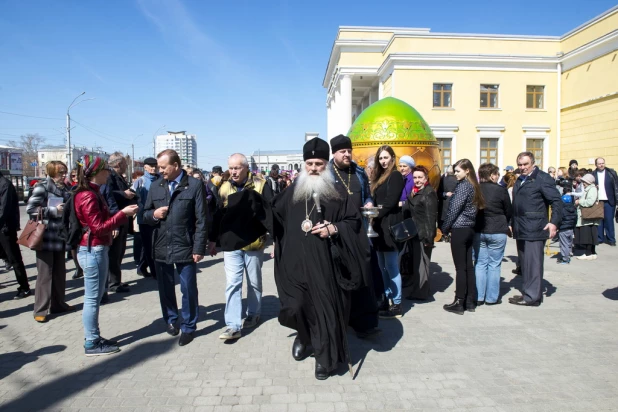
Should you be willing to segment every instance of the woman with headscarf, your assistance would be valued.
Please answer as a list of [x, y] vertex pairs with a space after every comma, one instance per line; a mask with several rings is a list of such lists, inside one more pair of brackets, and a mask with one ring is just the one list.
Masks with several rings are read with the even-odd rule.
[[108, 250], [112, 242], [112, 231], [127, 223], [130, 216], [134, 216], [138, 210], [138, 205], [127, 206], [112, 216], [105, 200], [100, 192], [100, 186], [106, 184], [110, 171], [104, 159], [86, 154], [78, 166], [78, 182], [74, 202], [76, 216], [83, 228], [87, 228], [83, 235], [78, 248], [78, 260], [84, 272], [84, 300], [82, 317], [85, 335], [84, 347], [86, 356], [95, 356], [111, 354], [120, 351], [117, 342], [101, 337], [98, 324], [100, 303], [103, 296], [108, 275], [109, 261]]
[[574, 233], [576, 245], [585, 250], [584, 254], [576, 257], [579, 260], [594, 260], [597, 258], [596, 249], [596, 245], [598, 245], [598, 227], [600, 219], [584, 219], [582, 216], [582, 210], [593, 206], [598, 200], [598, 192], [594, 175], [590, 174], [586, 174], [580, 180], [583, 185], [583, 193], [581, 197], [575, 201], [577, 207], [577, 223]]
[[47, 179], [36, 184], [33, 189], [32, 195], [28, 201], [27, 212], [34, 221], [39, 215], [47, 223], [43, 238], [42, 248], [36, 251], [36, 262], [38, 274], [35, 291], [34, 320], [40, 323], [47, 322], [49, 314], [61, 313], [71, 311], [73, 307], [65, 303], [66, 271], [66, 243], [58, 236], [62, 225], [62, 217], [64, 205], [71, 195], [65, 183], [67, 172], [67, 166], [61, 161], [49, 161], [46, 167]]
[[402, 206], [406, 201], [409, 195], [411, 194], [414, 187], [414, 184], [412, 172], [415, 165], [414, 159], [411, 156], [405, 155], [399, 159], [399, 164], [398, 168], [404, 180], [404, 187], [401, 194], [399, 205]]

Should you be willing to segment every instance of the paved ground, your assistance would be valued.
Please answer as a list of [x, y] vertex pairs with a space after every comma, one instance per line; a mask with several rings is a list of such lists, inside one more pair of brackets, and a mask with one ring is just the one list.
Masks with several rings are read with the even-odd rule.
[[[111, 295], [111, 303], [102, 307], [100, 321], [104, 337], [119, 339], [123, 352], [108, 357], [86, 358], [83, 354], [81, 311], [54, 318], [45, 324], [36, 324], [32, 318], [33, 298], [13, 302], [15, 285], [13, 273], [0, 272], [0, 283], [8, 288], [0, 290], [0, 410], [194, 411], [360, 411], [364, 410], [501, 411], [585, 411], [618, 410], [618, 269], [618, 249], [600, 245], [598, 261], [575, 261], [568, 267], [556, 265], [552, 258], [546, 257], [546, 300], [540, 308], [517, 307], [507, 304], [479, 308], [475, 313], [458, 316], [444, 312], [440, 306], [451, 301], [454, 293], [454, 269], [447, 244], [438, 244], [434, 254], [432, 282], [435, 301], [419, 304], [407, 303], [403, 319], [380, 322], [383, 333], [372, 341], [361, 341], [349, 334], [357, 375], [354, 380], [343, 370], [323, 383], [313, 378], [314, 361], [295, 362], [291, 356], [292, 332], [280, 326], [276, 319], [278, 308], [272, 261], [265, 261], [263, 324], [234, 344], [224, 344], [217, 338], [223, 327], [224, 270], [221, 256], [201, 262], [198, 278], [201, 308], [198, 336], [188, 347], [178, 347], [177, 339], [164, 334], [155, 282], [136, 276], [129, 247], [124, 266], [132, 294]], [[521, 280], [513, 274], [514, 241], [509, 242], [503, 269], [502, 293], [508, 296], [515, 294]], [[68, 262], [67, 300], [81, 309], [84, 282], [70, 280], [74, 267]], [[36, 280], [33, 252], [24, 252], [32, 286]]]

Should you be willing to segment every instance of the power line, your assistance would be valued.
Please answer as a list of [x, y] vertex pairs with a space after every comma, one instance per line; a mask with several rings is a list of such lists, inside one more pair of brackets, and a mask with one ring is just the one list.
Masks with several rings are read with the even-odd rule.
[[[107, 139], [119, 144], [124, 144], [128, 143], [126, 141], [122, 141], [122, 138], [116, 137], [103, 132], [97, 131], [79, 122], [72, 118], [71, 121], [79, 125], [89, 131], [105, 139]], [[114, 140], [114, 139], [118, 139], [119, 140]]]
[[38, 116], [26, 115], [22, 114], [0, 111], [0, 113], [17, 116], [21, 117], [34, 118], [52, 120], [63, 120], [65, 119], [59, 118], [44, 117]]

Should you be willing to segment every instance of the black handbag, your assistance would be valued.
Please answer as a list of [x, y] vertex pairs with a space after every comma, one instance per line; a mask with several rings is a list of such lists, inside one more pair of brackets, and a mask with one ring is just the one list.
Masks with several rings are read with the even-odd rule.
[[394, 241], [401, 243], [411, 239], [418, 234], [417, 228], [414, 222], [411, 218], [407, 218], [400, 222], [393, 225], [389, 227], [390, 233]]

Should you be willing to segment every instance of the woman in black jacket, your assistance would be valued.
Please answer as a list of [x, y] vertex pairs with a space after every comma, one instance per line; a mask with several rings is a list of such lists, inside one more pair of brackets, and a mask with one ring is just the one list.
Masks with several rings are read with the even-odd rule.
[[407, 272], [411, 275], [402, 279], [404, 291], [408, 299], [414, 299], [423, 300], [428, 299], [431, 295], [429, 277], [429, 270], [431, 255], [436, 234], [436, 223], [438, 212], [438, 198], [434, 188], [428, 183], [428, 170], [423, 166], [417, 166], [412, 170], [414, 186], [403, 207], [403, 219], [412, 218], [418, 230], [418, 235], [406, 243], [411, 259], [409, 258]]
[[[383, 277], [386, 298], [381, 307], [379, 314], [381, 318], [398, 318], [402, 316], [401, 299], [402, 294], [401, 277], [399, 266], [399, 244], [392, 238], [389, 228], [402, 220], [401, 210], [399, 202], [404, 185], [402, 174], [396, 168], [397, 164], [395, 154], [392, 148], [387, 145], [383, 145], [378, 150], [375, 157], [375, 166], [371, 178], [371, 191], [374, 204], [381, 207], [379, 214], [374, 220], [374, 229], [380, 236], [372, 239], [373, 246], [377, 253], [378, 261]], [[388, 306], [388, 299], [392, 299], [392, 305]]]
[[476, 284], [472, 254], [472, 249], [477, 210], [483, 209], [484, 205], [483, 197], [477, 181], [474, 167], [468, 159], [463, 159], [454, 164], [454, 170], [458, 183], [450, 200], [448, 212], [442, 227], [442, 233], [447, 234], [451, 233], [451, 249], [456, 271], [456, 296], [453, 304], [443, 305], [446, 311], [462, 315], [465, 310], [473, 312], [476, 306]]
[[501, 266], [507, 241], [507, 237], [510, 233], [509, 224], [512, 214], [512, 206], [509, 194], [505, 188], [497, 184], [500, 178], [499, 168], [491, 163], [487, 163], [480, 166], [478, 171], [481, 190], [485, 204], [485, 208], [478, 211], [476, 221], [474, 243], [474, 250], [476, 258], [475, 265], [475, 271], [477, 290], [477, 304], [495, 305], [502, 303], [499, 298]]

